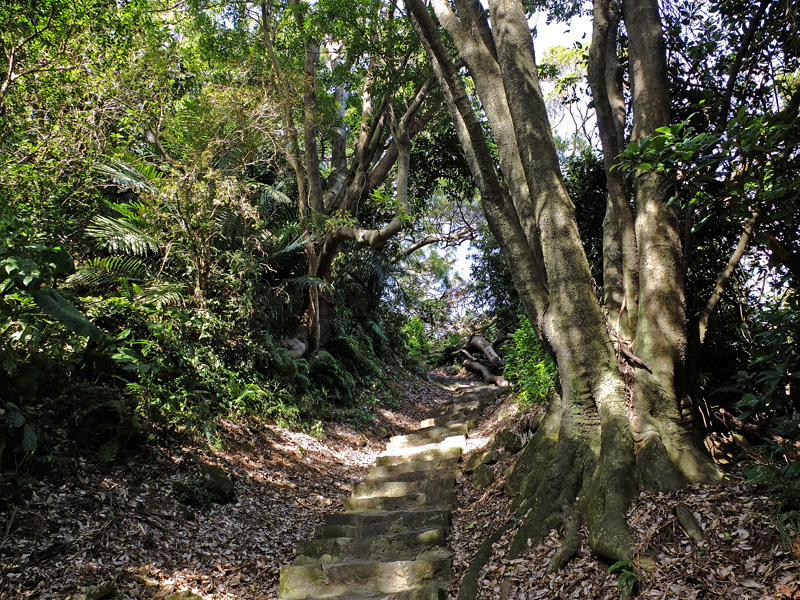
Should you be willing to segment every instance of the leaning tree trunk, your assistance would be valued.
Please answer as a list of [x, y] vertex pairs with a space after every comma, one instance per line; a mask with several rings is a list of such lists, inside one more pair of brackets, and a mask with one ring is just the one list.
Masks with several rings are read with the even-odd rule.
[[[632, 412], [628, 402], [630, 391], [611, 342], [608, 323], [593, 289], [588, 263], [579, 237], [574, 208], [564, 186], [536, 72], [530, 33], [521, 0], [488, 0], [492, 30], [479, 17], [483, 12], [477, 0], [456, 0], [459, 16], [442, 0], [433, 0], [434, 11], [466, 62], [500, 149], [520, 155], [505, 163], [522, 169], [525, 186], [513, 177], [499, 178], [482, 139], [483, 133], [465, 89], [441, 43], [441, 36], [421, 0], [407, 0], [406, 4], [442, 86], [458, 134], [483, 201], [487, 219], [510, 266], [529, 317], [553, 355], [558, 368], [558, 392], [548, 408], [544, 421], [518, 462], [509, 484], [516, 495], [513, 508], [523, 521], [511, 548], [519, 554], [551, 528], [564, 524], [565, 540], [549, 567], [559, 568], [580, 549], [581, 525], [586, 524], [591, 548], [610, 560], [631, 559], [635, 548], [624, 518], [627, 507], [642, 483], [658, 488], [671, 488], [679, 482], [718, 478], [719, 474], [692, 434], [694, 422], [681, 418], [680, 403], [686, 398], [682, 384], [682, 352], [685, 347], [685, 319], [680, 260], [675, 261], [672, 221], [655, 175], [644, 175], [636, 189], [637, 207], [636, 234], [640, 234], [638, 267], [646, 278], [637, 313], [628, 323], [637, 325], [637, 348], [653, 363], [651, 373], [640, 367], [636, 372], [636, 404]], [[653, 21], [652, 0], [626, 0], [626, 13], [642, 15], [641, 29], [629, 24], [631, 62], [641, 69], [659, 68], [664, 46], [657, 43], [660, 27], [657, 10]], [[655, 90], [658, 78], [646, 79], [636, 87], [635, 119], [641, 128], [663, 126], [663, 108], [653, 96], [667, 97], [667, 86]], [[655, 462], [669, 467], [643, 478], [638, 459], [646, 469]], [[621, 281], [633, 288], [632, 274], [622, 274]], [[629, 246], [623, 264], [633, 268]], [[667, 292], [663, 297], [656, 292], [660, 283]], [[658, 323], [670, 323], [669, 328], [658, 329]], [[513, 197], [520, 189], [526, 197]]]

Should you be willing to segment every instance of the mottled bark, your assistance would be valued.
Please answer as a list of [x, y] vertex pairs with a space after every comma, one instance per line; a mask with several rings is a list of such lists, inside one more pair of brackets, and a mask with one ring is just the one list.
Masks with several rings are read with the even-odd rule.
[[423, 43], [443, 92], [474, 181], [482, 195], [482, 204], [489, 227], [510, 267], [515, 286], [534, 326], [539, 327], [540, 315], [544, 314], [549, 302], [549, 296], [540, 271], [534, 268], [536, 261], [535, 255], [528, 243], [508, 191], [502, 186], [494, 165], [494, 161], [487, 145], [483, 128], [474, 112], [471, 101], [439, 34], [436, 25], [420, 0], [407, 0], [409, 16]]
[[[641, 473], [649, 487], [668, 489], [677, 487], [688, 481], [701, 481], [719, 477], [719, 471], [700, 447], [694, 409], [687, 390], [686, 365], [688, 344], [680, 230], [676, 207], [666, 202], [666, 181], [656, 172], [639, 172], [634, 189], [636, 217], [635, 225], [639, 256], [639, 319], [633, 347], [634, 353], [650, 367], [650, 371], [637, 370], [634, 388], [634, 434], [640, 447]], [[670, 110], [665, 46], [657, 0], [626, 0], [623, 6], [624, 18], [629, 38], [629, 57], [634, 119], [632, 136], [635, 142], [669, 124]]]
[[432, 5], [441, 24], [447, 30], [457, 47], [461, 58], [468, 67], [491, 128], [499, 142], [497, 148], [500, 165], [516, 214], [535, 259], [533, 266], [538, 272], [536, 276], [546, 284], [546, 275], [544, 271], [542, 252], [539, 242], [540, 234], [522, 163], [522, 158], [517, 146], [505, 90], [498, 82], [503, 78], [497, 58], [497, 50], [486, 20], [485, 12], [477, 0], [457, 0], [456, 5], [463, 18], [459, 19], [444, 0], [433, 0]]
[[620, 17], [618, 3], [610, 0], [595, 0], [593, 15], [593, 36], [589, 54], [588, 73], [603, 150], [606, 184], [609, 202], [604, 223], [604, 247], [613, 246], [614, 252], [604, 254], [604, 269], [605, 305], [623, 337], [629, 340], [633, 338], [638, 318], [638, 260], [633, 213], [630, 202], [630, 191], [622, 171], [616, 168], [619, 162], [617, 158], [624, 148], [625, 106], [622, 85], [622, 72], [617, 53], [617, 35]]
[[[640, 485], [664, 489], [689, 481], [716, 479], [720, 474], [700, 448], [685, 389], [686, 324], [677, 218], [663, 197], [664, 182], [654, 173], [642, 173], [635, 186], [636, 212], [635, 222], [625, 181], [610, 168], [622, 147], [624, 115], [616, 49], [616, 22], [607, 3], [597, 1], [599, 18], [596, 43], [593, 81], [603, 99], [605, 117], [599, 120], [607, 150], [607, 172], [616, 179], [608, 199], [606, 237], [609, 243], [608, 269], [621, 291], [611, 306], [628, 315], [624, 334], [635, 339], [639, 367], [636, 371], [634, 411], [628, 404], [628, 390], [610, 339], [605, 314], [595, 296], [588, 264], [579, 238], [573, 205], [564, 187], [537, 77], [532, 42], [521, 0], [488, 0], [491, 28], [474, 0], [457, 0], [458, 16], [444, 0], [433, 0], [433, 8], [468, 67], [497, 144], [502, 177], [498, 176], [470, 99], [435, 26], [421, 0], [405, 2], [441, 84], [491, 226], [508, 261], [527, 312], [554, 356], [558, 367], [558, 390], [539, 429], [519, 460], [509, 486], [516, 494], [513, 508], [524, 521], [512, 548], [521, 553], [532, 540], [560, 523], [565, 526], [565, 542], [550, 566], [558, 569], [579, 548], [580, 524], [586, 523], [591, 548], [611, 560], [631, 558], [634, 546], [623, 515]], [[634, 106], [634, 138], [639, 139], [668, 122], [669, 112], [664, 49], [657, 4], [654, 0], [625, 0]]]

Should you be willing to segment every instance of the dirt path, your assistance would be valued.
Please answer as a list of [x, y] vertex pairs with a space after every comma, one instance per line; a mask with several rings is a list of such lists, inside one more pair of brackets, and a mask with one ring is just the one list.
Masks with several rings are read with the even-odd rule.
[[[176, 591], [192, 590], [208, 600], [231, 598], [275, 600], [280, 566], [292, 561], [298, 541], [309, 538], [326, 513], [341, 511], [355, 484], [363, 479], [386, 444], [372, 433], [341, 424], [326, 423], [322, 439], [259, 422], [223, 421], [217, 431], [219, 448], [212, 450], [161, 435], [143, 450], [129, 453], [120, 464], [105, 465], [80, 457], [80, 451], [65, 440], [55, 442], [53, 462], [41, 481], [31, 481], [14, 490], [3, 489], [0, 499], [0, 599], [76, 598], [89, 588], [113, 579], [116, 583], [116, 598], [162, 598]], [[378, 407], [378, 423], [396, 434], [408, 433], [454, 396], [450, 392], [416, 377], [394, 383], [403, 398], [397, 407]], [[200, 461], [221, 466], [233, 477], [237, 498], [233, 503], [201, 510], [182, 507], [173, 494], [176, 483], [197, 477]]]
[[451, 551], [446, 546], [455, 499], [454, 489], [461, 474], [461, 454], [466, 445], [466, 436], [486, 407], [493, 404], [498, 395], [498, 388], [477, 383], [453, 382], [460, 393], [458, 398], [441, 407], [435, 417], [422, 422], [416, 432], [392, 437], [385, 451], [377, 457], [376, 464], [364, 481], [354, 487], [352, 497], [344, 501], [345, 511], [325, 514], [323, 526], [317, 528], [314, 538], [299, 544], [294, 563], [281, 568], [280, 597], [285, 600], [302, 600], [308, 598], [391, 600], [439, 600], [452, 579]]

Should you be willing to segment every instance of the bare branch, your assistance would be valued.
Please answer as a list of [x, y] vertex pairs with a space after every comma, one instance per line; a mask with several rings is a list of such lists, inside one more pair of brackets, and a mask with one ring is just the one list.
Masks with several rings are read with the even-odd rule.
[[700, 344], [703, 344], [707, 331], [709, 322], [721, 298], [726, 283], [739, 263], [749, 243], [760, 216], [758, 212], [753, 212], [751, 217], [746, 221], [736, 249], [723, 270], [718, 276], [713, 293], [700, 314], [698, 326]]

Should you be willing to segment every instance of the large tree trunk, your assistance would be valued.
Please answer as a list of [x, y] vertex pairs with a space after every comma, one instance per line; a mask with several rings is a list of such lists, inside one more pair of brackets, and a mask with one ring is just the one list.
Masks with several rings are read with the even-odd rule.
[[[631, 559], [635, 548], [623, 517], [640, 484], [666, 490], [684, 482], [716, 479], [721, 475], [699, 445], [694, 421], [681, 412], [686, 402], [683, 369], [686, 334], [679, 240], [675, 240], [676, 222], [662, 195], [663, 184], [655, 174], [643, 174], [636, 188], [636, 223], [622, 188], [608, 202], [613, 213], [607, 235], [616, 245], [621, 295], [613, 306], [618, 314], [626, 311], [625, 334], [636, 337], [635, 350], [643, 355], [640, 361], [626, 348], [622, 352], [648, 367], [636, 369], [632, 387], [616, 356], [609, 332], [611, 327], [595, 295], [572, 204], [563, 183], [538, 80], [530, 32], [521, 0], [488, 0], [491, 30], [474, 0], [456, 0], [457, 16], [444, 0], [433, 0], [433, 8], [468, 66], [498, 146], [504, 178], [498, 177], [469, 97], [443, 46], [438, 29], [420, 0], [407, 0], [406, 4], [442, 86], [462, 145], [482, 196], [487, 219], [510, 266], [526, 311], [553, 355], [558, 368], [558, 391], [540, 428], [519, 461], [509, 485], [517, 493], [513, 508], [524, 521], [512, 546], [519, 553], [550, 528], [565, 525], [565, 542], [550, 566], [557, 569], [579, 550], [581, 525], [586, 524], [591, 548], [610, 560]], [[630, 61], [634, 65], [635, 135], [663, 126], [668, 118], [668, 89], [661, 75], [664, 48], [655, 0], [625, 0], [626, 17], [637, 22], [628, 24]], [[619, 119], [609, 119], [615, 130], [606, 137], [619, 143]], [[635, 390], [635, 406], [628, 401]], [[636, 269], [643, 280], [637, 285]]]

